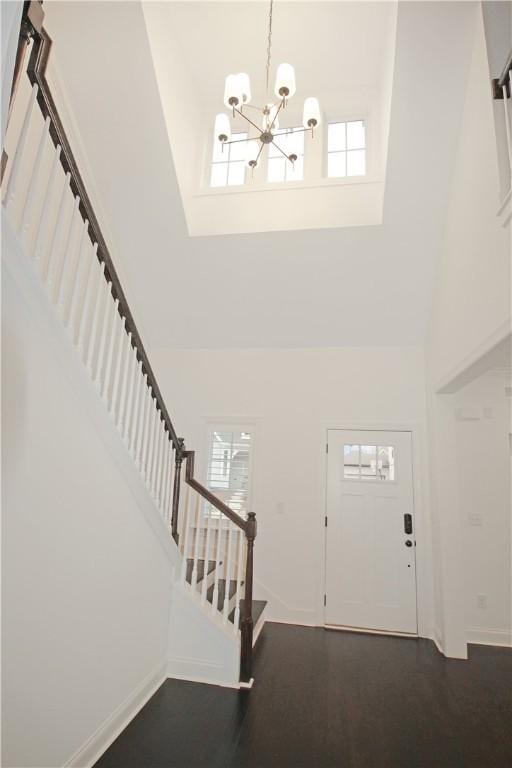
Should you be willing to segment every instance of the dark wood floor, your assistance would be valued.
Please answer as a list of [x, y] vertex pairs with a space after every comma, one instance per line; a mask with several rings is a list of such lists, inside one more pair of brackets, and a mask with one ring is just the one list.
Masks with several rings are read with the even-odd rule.
[[95, 766], [101, 768], [512, 768], [512, 650], [470, 645], [470, 661], [446, 660], [430, 641], [356, 634], [266, 623], [257, 647], [254, 688], [248, 692], [171, 680], [166, 681]]

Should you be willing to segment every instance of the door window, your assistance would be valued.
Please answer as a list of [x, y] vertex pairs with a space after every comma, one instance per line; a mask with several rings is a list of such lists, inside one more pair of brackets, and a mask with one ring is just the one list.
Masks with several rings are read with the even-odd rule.
[[373, 480], [394, 481], [396, 478], [395, 465], [395, 448], [392, 446], [387, 446], [356, 444], [344, 444], [344, 479], [355, 480]]

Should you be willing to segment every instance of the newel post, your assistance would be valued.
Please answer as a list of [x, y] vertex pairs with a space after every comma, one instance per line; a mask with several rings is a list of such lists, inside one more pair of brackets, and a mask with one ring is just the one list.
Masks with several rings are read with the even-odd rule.
[[176, 448], [175, 455], [175, 469], [172, 504], [171, 525], [171, 533], [176, 543], [178, 543], [179, 538], [178, 531], [178, 516], [180, 493], [181, 469], [183, 458], [184, 439], [179, 437], [179, 447]]
[[252, 675], [253, 626], [252, 609], [253, 585], [253, 556], [254, 542], [257, 530], [256, 515], [249, 511], [245, 533], [247, 542], [245, 584], [245, 592], [242, 609], [241, 624], [241, 646], [240, 679], [243, 682], [249, 682]]

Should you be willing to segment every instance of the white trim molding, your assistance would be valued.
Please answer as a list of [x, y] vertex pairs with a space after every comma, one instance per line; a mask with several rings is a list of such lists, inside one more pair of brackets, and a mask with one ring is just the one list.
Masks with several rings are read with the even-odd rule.
[[468, 644], [476, 644], [506, 647], [512, 647], [512, 630], [489, 628], [479, 628], [473, 627], [467, 629], [466, 634]]
[[166, 666], [163, 662], [147, 675], [141, 682], [66, 762], [63, 768], [88, 768], [93, 766], [101, 756], [115, 740], [148, 701], [165, 680], [166, 676], [165, 672]]

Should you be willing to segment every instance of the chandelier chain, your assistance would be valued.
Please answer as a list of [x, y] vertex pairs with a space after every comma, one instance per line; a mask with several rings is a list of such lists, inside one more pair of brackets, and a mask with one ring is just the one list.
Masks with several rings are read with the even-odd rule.
[[269, 15], [269, 25], [268, 30], [267, 51], [266, 74], [266, 91], [268, 97], [269, 87], [269, 82], [270, 70], [271, 56], [272, 34], [273, 7], [274, 0], [270, 0]]

